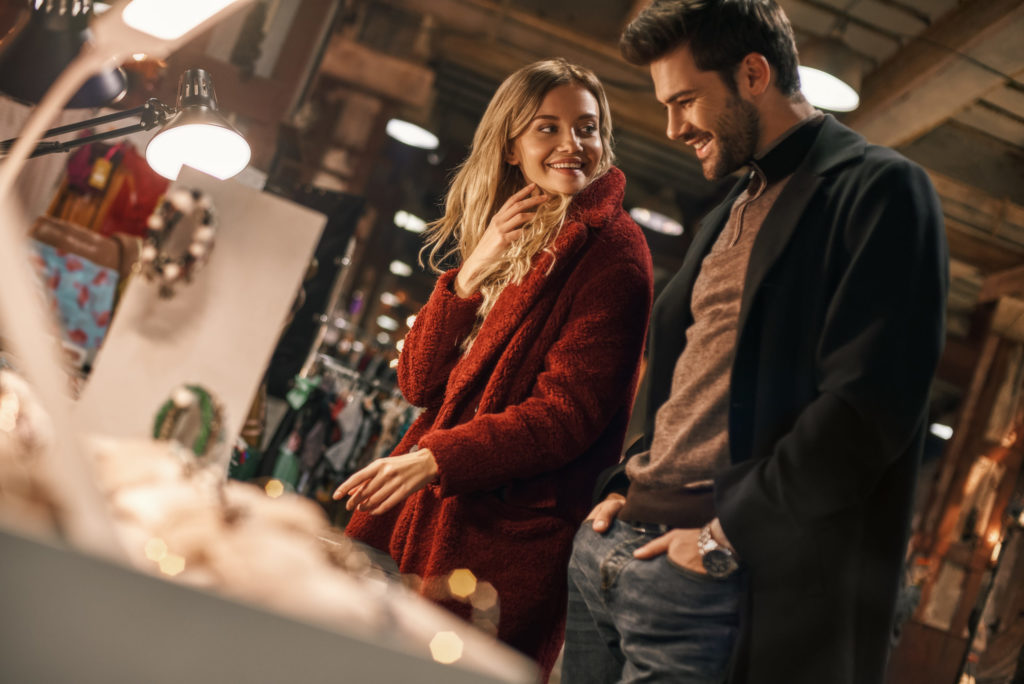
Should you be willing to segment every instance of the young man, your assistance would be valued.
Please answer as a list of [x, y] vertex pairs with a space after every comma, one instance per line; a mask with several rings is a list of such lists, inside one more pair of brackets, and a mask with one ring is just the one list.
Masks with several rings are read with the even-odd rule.
[[577, 534], [570, 569], [570, 602], [563, 681], [578, 683], [628, 681], [860, 684], [881, 682], [926, 420], [929, 387], [943, 344], [948, 259], [938, 200], [924, 171], [892, 150], [867, 144], [861, 136], [810, 106], [800, 93], [796, 51], [789, 21], [773, 0], [656, 0], [627, 27], [620, 45], [627, 60], [650, 66], [656, 97], [667, 108], [667, 137], [693, 147], [709, 180], [749, 167], [728, 198], [702, 221], [682, 267], [653, 308], [650, 335], [645, 450], [609, 476], [604, 498]]

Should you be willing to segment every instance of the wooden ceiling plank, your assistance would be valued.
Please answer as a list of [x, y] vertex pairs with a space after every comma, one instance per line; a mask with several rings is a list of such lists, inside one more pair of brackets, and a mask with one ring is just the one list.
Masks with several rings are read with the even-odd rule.
[[[847, 122], [855, 128], [864, 129], [899, 100], [937, 76], [954, 61], [960, 59], [959, 55], [992, 36], [1022, 12], [1022, 0], [974, 0], [956, 7], [915, 38], [864, 79], [860, 107], [846, 118]], [[893, 140], [902, 142], [901, 135], [890, 135], [888, 140], [881, 140], [885, 144], [894, 144]], [[954, 100], [958, 94], [956, 89], [948, 88], [946, 92]]]
[[612, 79], [631, 84], [643, 89], [649, 89], [647, 69], [627, 64], [621, 57], [616, 43], [599, 41], [528, 13], [490, 0], [383, 0], [388, 3], [410, 11], [433, 16], [440, 26], [470, 36], [486, 36], [498, 25], [497, 41], [524, 48], [533, 55], [531, 60], [562, 56], [579, 61], [601, 72], [602, 78]]
[[995, 301], [1006, 295], [1015, 295], [1024, 294], [1024, 265], [991, 274], [983, 281], [979, 296], [979, 303]]
[[[528, 62], [529, 58], [522, 50], [502, 44], [488, 45], [479, 40], [456, 35], [446, 35], [437, 44], [443, 57], [448, 60], [465, 66], [499, 81], [516, 69]], [[639, 135], [667, 144], [665, 133], [666, 122], [663, 109], [653, 97], [638, 97], [636, 93], [617, 87], [614, 83], [604, 83], [616, 127], [624, 127]]]
[[1024, 123], [991, 107], [978, 103], [969, 107], [955, 117], [956, 120], [963, 124], [974, 128], [1018, 147], [1024, 148]]
[[947, 218], [945, 222], [947, 240], [951, 256], [975, 266], [983, 273], [987, 274], [1000, 271], [1018, 266], [1024, 263], [1024, 251], [1015, 251], [995, 245], [991, 240], [987, 240], [965, 231], [959, 230], [955, 220]]
[[840, 22], [858, 26], [864, 29], [878, 34], [895, 41], [900, 42], [904, 36], [896, 32], [860, 18], [841, 8], [836, 7], [820, 0], [798, 0], [802, 3], [826, 13], [833, 15], [838, 23]]
[[1015, 226], [1024, 227], [1024, 207], [1003, 198], [993, 196], [979, 189], [948, 177], [931, 169], [926, 170], [937, 192], [944, 201], [944, 210], [955, 211], [947, 200], [967, 206], [988, 216], [988, 223], [994, 219], [1008, 223]]
[[400, 59], [374, 50], [336, 34], [331, 40], [324, 54], [320, 69], [322, 74], [335, 78], [390, 100], [418, 107], [428, 105], [433, 90], [434, 80], [433, 71], [422, 65]]
[[1013, 114], [1024, 119], [1024, 89], [1014, 87], [1007, 85], [989, 92], [985, 96], [983, 100]]

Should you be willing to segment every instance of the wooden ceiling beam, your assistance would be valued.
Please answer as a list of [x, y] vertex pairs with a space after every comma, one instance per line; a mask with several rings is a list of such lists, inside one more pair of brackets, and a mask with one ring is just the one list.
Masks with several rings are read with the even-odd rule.
[[1015, 267], [1024, 263], [1024, 249], [996, 243], [992, 238], [981, 233], [972, 227], [946, 215], [944, 219], [950, 255], [955, 258], [977, 267], [981, 273], [987, 274]]
[[[844, 119], [874, 142], [895, 147], [919, 136], [976, 99], [978, 88], [987, 89], [979, 80], [979, 72], [995, 85], [1004, 79], [976, 65], [957, 74], [957, 79], [969, 82], [972, 87], [962, 87], [950, 80], [949, 69], [976, 48], [996, 39], [1009, 45], [1019, 41], [1015, 26], [1024, 16], [1024, 2], [1020, 0], [974, 0], [959, 5], [908, 43], [883, 64], [864, 79], [860, 107]], [[936, 89], [942, 92], [941, 107], [936, 107], [934, 102]]]
[[321, 73], [380, 96], [386, 99], [416, 107], [423, 107], [429, 103], [434, 84], [434, 72], [425, 66], [381, 53], [339, 35], [334, 35], [325, 51], [320, 68]]
[[1024, 265], [991, 274], [983, 281], [979, 296], [979, 304], [998, 300], [1002, 297], [1008, 295], [1019, 295], [1024, 294]]
[[[489, 45], [481, 40], [455, 35], [448, 35], [441, 38], [435, 45], [442, 58], [471, 69], [496, 81], [501, 81], [510, 73], [528, 62], [530, 57], [524, 50], [503, 44]], [[620, 87], [614, 82], [603, 81], [616, 128], [625, 128], [634, 133], [661, 143], [669, 144], [665, 136], [666, 121], [663, 109], [652, 95], [637, 93]], [[682, 150], [685, 146], [679, 145], [682, 154]]]
[[[617, 45], [610, 42], [604, 42], [544, 20], [534, 15], [491, 0], [383, 0], [388, 4], [434, 18], [441, 29], [438, 33], [453, 33], [476, 38], [494, 36], [485, 49], [492, 49], [492, 45], [507, 45], [522, 49], [529, 56], [518, 67], [535, 60], [561, 56], [593, 69], [603, 80], [616, 82], [623, 86], [647, 92], [652, 91], [647, 70], [627, 63], [621, 58]], [[470, 64], [477, 60], [475, 55]]]

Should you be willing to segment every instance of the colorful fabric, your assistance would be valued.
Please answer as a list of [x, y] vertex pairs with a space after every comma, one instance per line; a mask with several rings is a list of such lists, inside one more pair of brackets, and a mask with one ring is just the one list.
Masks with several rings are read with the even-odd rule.
[[51, 306], [57, 313], [63, 328], [64, 339], [73, 345], [84, 350], [88, 356], [99, 347], [108, 331], [119, 276], [116, 270], [98, 265], [81, 257], [33, 240], [34, 253], [33, 261], [39, 273], [49, 297]]

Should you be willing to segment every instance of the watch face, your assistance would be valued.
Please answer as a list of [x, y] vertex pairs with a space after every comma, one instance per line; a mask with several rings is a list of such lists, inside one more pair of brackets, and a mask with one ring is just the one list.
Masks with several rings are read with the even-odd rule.
[[703, 556], [703, 566], [710, 576], [718, 578], [728, 576], [737, 566], [735, 561], [730, 554], [720, 549], [714, 549], [706, 552]]

